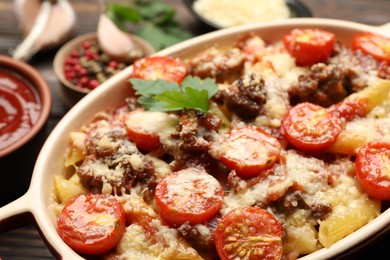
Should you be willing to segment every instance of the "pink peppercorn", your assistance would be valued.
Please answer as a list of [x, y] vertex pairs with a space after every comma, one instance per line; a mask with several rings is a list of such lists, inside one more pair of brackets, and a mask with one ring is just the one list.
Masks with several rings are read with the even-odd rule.
[[89, 41], [84, 41], [82, 44], [82, 45], [84, 49], [88, 49], [92, 47], [92, 43]]
[[66, 72], [73, 71], [73, 66], [71, 65], [66, 64], [64, 67], [64, 71]]
[[68, 81], [72, 81], [76, 76], [76, 73], [73, 71], [67, 71], [69, 72], [65, 72], [65, 77]]
[[87, 85], [89, 82], [90, 81], [88, 77], [84, 76], [85, 77], [81, 77], [79, 81], [80, 84], [84, 86], [88, 86]]
[[76, 58], [78, 58], [80, 54], [79, 50], [72, 50], [71, 53], [71, 57]]
[[99, 81], [92, 79], [94, 80], [90, 80], [89, 85], [91, 89], [94, 89], [100, 85]]
[[86, 76], [88, 73], [87, 69], [86, 69], [82, 67], [79, 71], [78, 71], [80, 76]]
[[65, 64], [70, 64], [68, 65], [74, 64], [74, 59], [70, 57], [66, 57], [65, 60]]
[[111, 60], [110, 62], [109, 60], [108, 66], [114, 69], [116, 69], [118, 66], [118, 62], [113, 60]]

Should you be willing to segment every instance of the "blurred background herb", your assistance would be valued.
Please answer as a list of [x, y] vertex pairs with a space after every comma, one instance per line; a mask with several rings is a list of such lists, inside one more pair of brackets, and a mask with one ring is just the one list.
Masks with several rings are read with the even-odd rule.
[[156, 50], [160, 50], [167, 47], [192, 37], [191, 33], [181, 28], [179, 23], [175, 17], [175, 9], [168, 4], [160, 1], [129, 0], [128, 4], [118, 3], [110, 3], [106, 5], [107, 16], [123, 31], [130, 31], [151, 43]]

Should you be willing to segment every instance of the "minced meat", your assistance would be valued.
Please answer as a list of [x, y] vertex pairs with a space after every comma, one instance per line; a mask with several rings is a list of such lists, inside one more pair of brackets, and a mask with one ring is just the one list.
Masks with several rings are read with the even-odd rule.
[[264, 82], [259, 76], [255, 74], [251, 74], [246, 76], [245, 78], [236, 80], [230, 88], [218, 91], [214, 98], [217, 103], [221, 105], [225, 104], [231, 112], [237, 114], [240, 118], [248, 120], [253, 119], [260, 114], [264, 105], [266, 101], [266, 92]]

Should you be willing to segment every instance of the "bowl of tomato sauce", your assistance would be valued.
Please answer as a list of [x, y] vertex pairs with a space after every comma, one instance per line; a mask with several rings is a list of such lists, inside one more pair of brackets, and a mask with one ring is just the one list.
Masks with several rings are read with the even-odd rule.
[[25, 144], [37, 134], [46, 122], [51, 108], [51, 94], [49, 86], [42, 76], [32, 67], [24, 62], [18, 61], [6, 56], [0, 56], [0, 158], [5, 156], [13, 152]]
[[[109, 79], [71, 108], [54, 129], [46, 141], [40, 153], [36, 163], [30, 187], [27, 193], [12, 203], [0, 208], [0, 232], [7, 229], [7, 224], [24, 214], [34, 218], [42, 235], [56, 257], [66, 259], [84, 259], [83, 255], [79, 254], [63, 241], [58, 232], [58, 223], [55, 213], [51, 209], [53, 205], [53, 178], [61, 175], [64, 171], [64, 156], [69, 144], [69, 134], [82, 127], [86, 123], [91, 121], [97, 113], [113, 107], [123, 105], [125, 98], [132, 94], [132, 90], [128, 86], [128, 80], [134, 73], [133, 67], [128, 67]], [[227, 46], [251, 32], [258, 35], [270, 42], [278, 41], [293, 30], [298, 29], [322, 29], [334, 33], [339, 41], [349, 46], [357, 35], [368, 32], [385, 37], [388, 35], [385, 30], [390, 30], [390, 25], [378, 27], [344, 21], [323, 19], [291, 19], [287, 21], [281, 21], [259, 25], [251, 25], [221, 30], [189, 40], [159, 52], [154, 56], [167, 56], [184, 59], [194, 56], [210, 45], [218, 44], [223, 47]], [[324, 259], [330, 259], [345, 257], [359, 249], [367, 242], [389, 231], [390, 223], [390, 209], [385, 207], [376, 218], [372, 219], [368, 224], [332, 245], [300, 257], [305, 260]], [[30, 202], [34, 200], [34, 205]]]

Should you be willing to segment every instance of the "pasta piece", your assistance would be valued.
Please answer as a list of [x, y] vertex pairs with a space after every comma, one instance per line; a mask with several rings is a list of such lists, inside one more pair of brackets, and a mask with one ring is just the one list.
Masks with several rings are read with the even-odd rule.
[[151, 156], [147, 157], [152, 161], [155, 168], [155, 174], [157, 178], [158, 181], [162, 179], [163, 177], [172, 172], [170, 165], [162, 160], [158, 158]]
[[221, 132], [219, 133], [227, 133], [229, 130], [231, 126], [230, 120], [231, 118], [231, 114], [228, 113], [230, 113], [226, 108], [226, 106], [219, 106], [214, 102], [210, 102], [210, 112], [218, 116], [222, 121], [219, 131]]
[[85, 146], [84, 141], [85, 143], [86, 134], [81, 132], [71, 132], [70, 135], [70, 145], [67, 150], [65, 155], [65, 159], [64, 163], [65, 167], [68, 167], [74, 165], [84, 159], [85, 155]]
[[80, 194], [82, 194], [86, 192], [85, 188], [83, 187], [77, 174], [73, 174], [71, 178], [69, 179], [65, 179], [64, 177], [57, 175], [54, 177], [54, 181], [55, 193], [57, 197], [60, 201], [60, 203], [66, 203], [70, 199]]
[[288, 217], [286, 224], [286, 229], [288, 236], [284, 246], [286, 252], [295, 252], [299, 255], [309, 254], [319, 249], [317, 241], [318, 233], [315, 228], [316, 223], [315, 220], [309, 221], [305, 221], [308, 217], [310, 215], [310, 211], [306, 210], [298, 210]]
[[152, 254], [150, 248], [153, 244], [151, 240], [147, 237], [145, 232], [143, 228], [136, 224], [132, 224], [126, 227], [126, 231], [116, 249], [117, 253], [121, 254], [122, 258], [127, 259], [138, 259], [153, 260], [158, 259], [156, 255]]
[[368, 86], [360, 91], [353, 94], [352, 94], [345, 99], [345, 101], [363, 101], [366, 105], [366, 113], [370, 112], [373, 108], [381, 104], [386, 100], [389, 98], [390, 88], [390, 81], [388, 80], [375, 79], [370, 82]]
[[[347, 122], [346, 125], [339, 135], [334, 143], [327, 149], [329, 152], [350, 155], [356, 155], [358, 149], [367, 143], [374, 140], [390, 141], [390, 132], [387, 133], [384, 125], [389, 125], [390, 121], [390, 118], [383, 118], [379, 120], [376, 115], [370, 116], [370, 112], [375, 108], [382, 105], [389, 97], [390, 87], [390, 81], [381, 80], [377, 80], [366, 88], [346, 98], [345, 101], [351, 101], [355, 100], [362, 101], [367, 105], [365, 109], [368, 114], [365, 118], [358, 118], [350, 122]], [[388, 116], [388, 113], [383, 113], [387, 116]]]
[[355, 203], [349, 207], [337, 207], [331, 215], [330, 217], [320, 223], [319, 232], [319, 240], [321, 244], [325, 247], [329, 247], [336, 242], [360, 228], [376, 217], [380, 214], [380, 204], [374, 201], [366, 200]]
[[390, 142], [390, 117], [388, 118], [379, 119], [369, 118], [363, 118], [355, 120], [347, 124], [346, 128], [341, 132], [336, 140], [328, 150], [330, 152], [343, 154], [350, 155], [356, 155], [359, 149], [360, 148], [369, 142], [378, 140], [386, 142]]
[[59, 217], [64, 206], [63, 204], [62, 204], [55, 203], [51, 205], [51, 209], [52, 209], [55, 216], [58, 217]]

